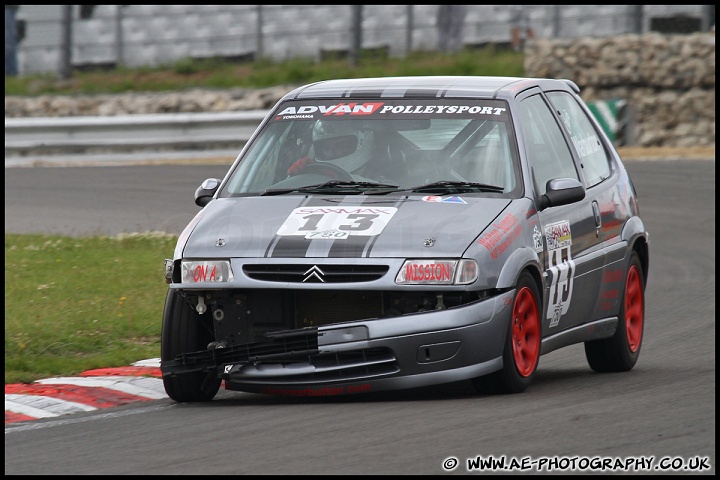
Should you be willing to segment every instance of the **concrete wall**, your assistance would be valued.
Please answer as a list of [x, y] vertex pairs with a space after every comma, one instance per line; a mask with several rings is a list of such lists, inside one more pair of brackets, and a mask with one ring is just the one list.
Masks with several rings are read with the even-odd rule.
[[[319, 58], [324, 50], [348, 50], [352, 40], [352, 5], [97, 5], [89, 18], [80, 18], [78, 6], [73, 6], [71, 63], [76, 68], [94, 66], [123, 64], [132, 67], [165, 65], [186, 58], [263, 56], [275, 60], [285, 60], [298, 57]], [[704, 5], [523, 5], [529, 24], [539, 38], [559, 38], [600, 37], [631, 33], [643, 33], [659, 28], [658, 19], [669, 19], [664, 28], [681, 27], [690, 21], [706, 32], [714, 21], [714, 6]], [[435, 50], [439, 47], [436, 23], [439, 5], [362, 5], [362, 48], [386, 47], [391, 56], [402, 56], [409, 52]], [[20, 43], [18, 57], [20, 74], [58, 72], [62, 52], [62, 5], [22, 5], [17, 15], [25, 24], [25, 37]], [[510, 44], [512, 5], [467, 5], [467, 12], [462, 22], [462, 43], [468, 46], [487, 44]]]
[[[666, 147], [715, 146], [715, 36], [714, 32], [686, 35], [662, 35], [653, 33], [642, 35], [625, 35], [602, 38], [539, 40], [527, 43], [525, 65], [526, 76], [564, 78], [573, 79], [582, 89], [581, 94], [586, 101], [621, 99], [627, 102], [630, 119], [627, 146]], [[292, 85], [258, 90], [196, 91], [115, 95], [101, 95], [86, 97], [47, 96], [33, 97], [5, 97], [5, 117], [48, 117], [58, 116], [237, 111], [270, 108]]]

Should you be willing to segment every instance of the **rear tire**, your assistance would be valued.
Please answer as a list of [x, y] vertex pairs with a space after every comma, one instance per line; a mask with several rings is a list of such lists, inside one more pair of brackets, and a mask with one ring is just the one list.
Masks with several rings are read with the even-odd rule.
[[[190, 307], [182, 295], [174, 289], [170, 289], [167, 294], [163, 318], [161, 341], [161, 361], [174, 360], [177, 355], [207, 349], [207, 345], [215, 339], [211, 330], [212, 326], [207, 327], [196, 311]], [[218, 391], [222, 380], [217, 378], [214, 373], [193, 372], [168, 376], [163, 375], [163, 382], [165, 390], [169, 397], [178, 402], [204, 402], [212, 400]]]
[[518, 279], [514, 301], [503, 353], [503, 365], [502, 369], [490, 375], [473, 380], [473, 384], [478, 392], [485, 393], [489, 390], [504, 393], [521, 393], [532, 383], [538, 366], [540, 354], [541, 332], [540, 298], [538, 287], [532, 276], [529, 272], [523, 271]]
[[617, 328], [615, 333], [612, 337], [605, 339], [585, 342], [585, 351], [588, 364], [595, 372], [621, 372], [631, 370], [636, 363], [641, 349], [644, 327], [644, 315], [645, 309], [644, 294], [645, 286], [641, 263], [638, 255], [634, 250], [631, 254], [620, 309]]

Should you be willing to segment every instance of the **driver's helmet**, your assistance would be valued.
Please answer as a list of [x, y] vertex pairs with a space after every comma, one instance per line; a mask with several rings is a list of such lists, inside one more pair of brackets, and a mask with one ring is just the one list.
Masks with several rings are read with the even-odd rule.
[[349, 172], [354, 172], [361, 168], [371, 157], [374, 144], [374, 135], [372, 131], [359, 129], [358, 122], [337, 120], [335, 121], [319, 120], [313, 128], [313, 144], [315, 160], [319, 162], [330, 162]]

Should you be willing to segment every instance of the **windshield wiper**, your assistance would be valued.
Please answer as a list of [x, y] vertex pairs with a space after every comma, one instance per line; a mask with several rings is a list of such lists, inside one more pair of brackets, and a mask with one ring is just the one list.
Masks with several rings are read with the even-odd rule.
[[359, 194], [363, 193], [368, 189], [374, 189], [378, 188], [387, 189], [395, 189], [399, 186], [390, 184], [359, 181], [332, 180], [324, 183], [295, 188], [277, 189], [267, 189], [260, 196], [279, 195], [290, 193], [313, 193], [332, 192], [355, 193]]
[[413, 192], [442, 193], [466, 193], [475, 191], [501, 193], [504, 191], [504, 187], [475, 182], [443, 180], [406, 189]]

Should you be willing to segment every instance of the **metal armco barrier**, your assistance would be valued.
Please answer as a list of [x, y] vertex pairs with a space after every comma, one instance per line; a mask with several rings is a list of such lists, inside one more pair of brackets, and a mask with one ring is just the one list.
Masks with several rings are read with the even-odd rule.
[[267, 113], [264, 109], [251, 111], [216, 113], [146, 114], [115, 116], [91, 116], [36, 118], [5, 118], [5, 156], [21, 156], [33, 154], [61, 154], [111, 152], [123, 152], [143, 150], [181, 150], [231, 148], [241, 147], [250, 137]]
[[[41, 118], [5, 118], [5, 156], [15, 157], [36, 154], [50, 155], [113, 152], [219, 149], [239, 149], [244, 145], [268, 112], [264, 109], [240, 112], [161, 114], [144, 114], [112, 116], [45, 117]], [[617, 146], [627, 145], [628, 124], [627, 105], [624, 100], [587, 102], [589, 107], [612, 142]]]
[[628, 144], [628, 129], [629, 119], [627, 102], [624, 100], [617, 99], [613, 100], [586, 102], [589, 108], [609, 138], [616, 147], [623, 146]]

